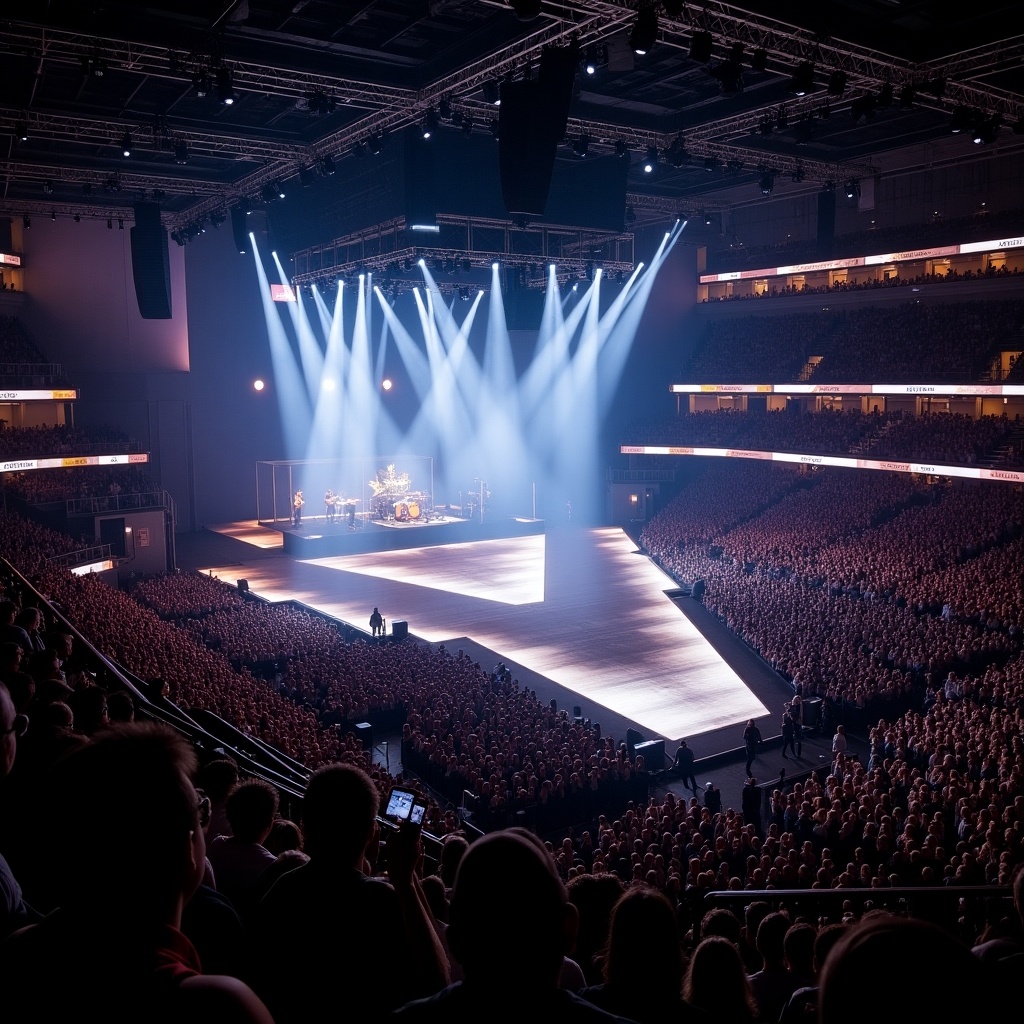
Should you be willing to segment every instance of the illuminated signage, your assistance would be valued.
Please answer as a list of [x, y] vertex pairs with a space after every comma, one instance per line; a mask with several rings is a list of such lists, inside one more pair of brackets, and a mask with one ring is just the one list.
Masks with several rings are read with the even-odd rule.
[[997, 396], [1004, 397], [1024, 395], [1024, 385], [1013, 384], [831, 384], [782, 383], [774, 384], [670, 384], [670, 394], [686, 394], [771, 393], [788, 395], [801, 394], [905, 395], [944, 396]]
[[6, 265], [16, 267], [20, 267], [22, 264], [22, 258], [20, 255], [12, 254], [0, 253], [0, 265]]
[[8, 402], [68, 400], [73, 400], [77, 398], [77, 391], [73, 389], [51, 390], [26, 390], [14, 389], [12, 390], [0, 391], [0, 402]]
[[807, 453], [799, 453], [693, 447], [644, 445], [621, 445], [620, 454], [671, 455], [685, 455], [753, 459], [807, 465], [862, 469], [934, 476], [992, 480], [1013, 483], [1024, 483], [1024, 470], [1007, 470], [883, 460], [861, 459], [850, 457], [818, 455]]
[[917, 249], [858, 257], [737, 272], [701, 275], [698, 281], [702, 284], [717, 283], [744, 278], [783, 276], [799, 273], [821, 272], [842, 269], [939, 258], [962, 254], [991, 252], [1024, 247], [1024, 236], [1014, 236], [1008, 238]]
[[276, 302], [296, 302], [296, 296], [292, 287], [287, 284], [270, 284], [272, 300]]
[[19, 460], [0, 462], [0, 473], [9, 472], [21, 472], [40, 469], [73, 467], [123, 465], [139, 463], [149, 463], [149, 453], [123, 454]]

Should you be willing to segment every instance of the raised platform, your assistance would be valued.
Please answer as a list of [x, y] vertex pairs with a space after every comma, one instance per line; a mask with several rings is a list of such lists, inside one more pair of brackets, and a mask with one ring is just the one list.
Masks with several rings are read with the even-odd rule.
[[311, 559], [342, 555], [428, 547], [544, 534], [544, 520], [516, 517], [490, 517], [483, 521], [446, 517], [427, 522], [387, 523], [357, 520], [357, 529], [349, 530], [347, 520], [328, 521], [324, 516], [304, 517], [301, 526], [296, 528], [289, 523], [264, 522], [259, 524], [267, 529], [278, 530], [283, 536], [285, 553], [297, 559]]

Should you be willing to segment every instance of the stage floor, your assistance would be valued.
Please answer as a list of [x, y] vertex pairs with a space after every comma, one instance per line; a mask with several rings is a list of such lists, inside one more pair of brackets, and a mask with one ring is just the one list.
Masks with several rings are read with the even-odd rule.
[[671, 740], [735, 726], [767, 714], [766, 708], [667, 595], [676, 585], [642, 554], [620, 528], [576, 529], [566, 527], [538, 535], [300, 560], [281, 556], [202, 567], [226, 579], [247, 578], [252, 592], [271, 601], [295, 599], [363, 628], [373, 607], [378, 605], [389, 622], [404, 618], [413, 634], [436, 644], [462, 635], [578, 694], [584, 715], [600, 721], [599, 706], [636, 723], [645, 731]]

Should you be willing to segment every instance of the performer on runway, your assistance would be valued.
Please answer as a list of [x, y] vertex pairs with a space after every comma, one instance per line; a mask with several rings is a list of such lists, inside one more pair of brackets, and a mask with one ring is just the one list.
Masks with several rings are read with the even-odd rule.
[[297, 490], [293, 499], [293, 526], [297, 528], [301, 527], [302, 512], [302, 508], [304, 504], [303, 491]]
[[698, 786], [695, 776], [695, 757], [693, 751], [688, 746], [685, 739], [681, 739], [676, 753], [673, 766], [680, 774], [684, 785], [688, 785], [695, 796], [697, 793]]
[[377, 607], [374, 607], [373, 611], [369, 619], [369, 623], [373, 636], [383, 635], [383, 618]]

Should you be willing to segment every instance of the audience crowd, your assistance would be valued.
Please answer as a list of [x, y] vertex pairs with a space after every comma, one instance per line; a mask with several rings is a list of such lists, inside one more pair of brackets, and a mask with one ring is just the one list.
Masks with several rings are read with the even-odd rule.
[[[1006, 340], [1019, 338], [1024, 330], [1024, 303], [1012, 300], [931, 304], [911, 302], [894, 306], [736, 317], [709, 322], [701, 333], [693, 356], [684, 372], [684, 380], [700, 383], [773, 383], [805, 379], [811, 383], [967, 383], [982, 379]], [[811, 357], [822, 357], [814, 367], [806, 367]]]

